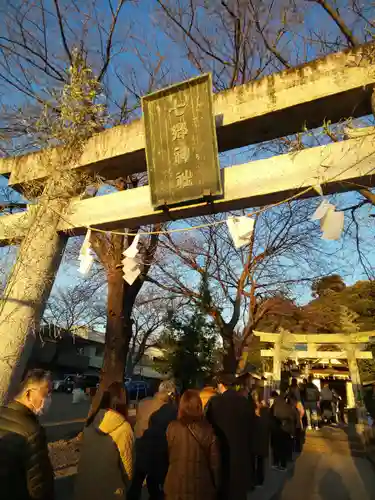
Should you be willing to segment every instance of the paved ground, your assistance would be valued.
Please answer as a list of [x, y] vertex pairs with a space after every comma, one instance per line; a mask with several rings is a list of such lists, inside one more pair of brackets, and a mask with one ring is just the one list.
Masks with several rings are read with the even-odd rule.
[[72, 405], [72, 395], [60, 393], [53, 393], [51, 406], [47, 414], [41, 418], [41, 421], [45, 427], [47, 434], [48, 441], [56, 441], [62, 439], [68, 439], [78, 434], [82, 429], [89, 410], [90, 402], [86, 401]]
[[87, 414], [91, 402], [87, 399], [82, 402], [74, 404], [72, 402], [73, 399], [71, 394], [59, 393], [54, 392], [52, 395], [52, 402], [47, 414], [41, 418], [43, 423], [54, 423], [63, 421], [72, 420], [79, 418], [84, 418]]
[[348, 431], [344, 429], [324, 428], [323, 430], [309, 433], [303, 452], [297, 459], [292, 469], [286, 474], [285, 481], [280, 490], [271, 500], [323, 500], [375, 500], [375, 470], [370, 462], [366, 458], [358, 440], [354, 437], [348, 435]]
[[[73, 404], [71, 394], [57, 393], [53, 393], [51, 406], [47, 414], [40, 419], [46, 430], [47, 437], [50, 442], [62, 439], [69, 439], [77, 435], [83, 428], [90, 406], [90, 401], [88, 400]], [[134, 410], [130, 409], [128, 414], [131, 419], [134, 415]]]

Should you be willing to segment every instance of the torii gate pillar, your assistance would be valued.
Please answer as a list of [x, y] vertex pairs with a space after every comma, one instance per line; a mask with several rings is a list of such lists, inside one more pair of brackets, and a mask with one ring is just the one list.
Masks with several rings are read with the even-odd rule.
[[24, 371], [35, 340], [35, 331], [37, 330], [53, 285], [55, 276], [63, 256], [68, 236], [57, 232], [61, 216], [69, 201], [69, 198], [52, 198], [54, 193], [61, 193], [64, 188], [72, 190], [74, 183], [74, 175], [70, 182], [62, 182], [51, 177], [45, 188], [44, 194], [39, 203], [36, 207], [32, 207], [29, 213], [29, 228], [20, 246], [17, 260], [13, 268], [5, 289], [0, 309], [0, 403], [3, 403], [15, 395], [17, 385]]
[[273, 386], [274, 390], [278, 390], [280, 388], [281, 374], [281, 351], [282, 335], [280, 334], [274, 344], [273, 367]]
[[[346, 349], [348, 364], [349, 371], [350, 373], [351, 383], [347, 385], [347, 404], [348, 408], [356, 408], [356, 413], [357, 421], [356, 426], [363, 426], [366, 421], [366, 410], [363, 401], [363, 395], [361, 382], [359, 370], [355, 352], [355, 344], [347, 344]], [[357, 431], [361, 434], [360, 430]]]
[[352, 386], [354, 394], [354, 399], [355, 403], [363, 401], [362, 395], [360, 375], [357, 362], [355, 351], [355, 346], [352, 344], [347, 344], [346, 349], [348, 364]]

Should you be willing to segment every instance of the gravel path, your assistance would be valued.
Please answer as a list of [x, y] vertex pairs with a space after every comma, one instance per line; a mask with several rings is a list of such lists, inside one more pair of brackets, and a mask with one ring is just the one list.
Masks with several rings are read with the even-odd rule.
[[80, 445], [80, 439], [78, 436], [68, 441], [64, 440], [49, 443], [49, 452], [54, 471], [56, 472], [62, 469], [73, 466], [77, 465], [79, 457]]

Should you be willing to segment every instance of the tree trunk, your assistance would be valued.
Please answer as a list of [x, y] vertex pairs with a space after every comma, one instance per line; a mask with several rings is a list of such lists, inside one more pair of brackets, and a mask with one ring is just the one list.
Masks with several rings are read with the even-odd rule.
[[103, 363], [101, 373], [99, 388], [95, 395], [90, 410], [90, 414], [99, 402], [104, 391], [114, 382], [124, 383], [127, 356], [132, 330], [129, 311], [124, 308], [124, 304], [128, 287], [123, 278], [122, 268], [121, 267], [108, 272], [107, 278], [108, 288], [107, 311], [107, 321], [105, 339], [105, 345]]
[[113, 382], [122, 382], [124, 378], [127, 351], [124, 332], [125, 328], [125, 321], [123, 308], [125, 289], [125, 283], [122, 276], [122, 268], [115, 270], [108, 275], [108, 291], [107, 314], [107, 320], [104, 357], [101, 376], [101, 384], [103, 391]]
[[105, 339], [105, 347], [99, 387], [92, 402], [89, 414], [94, 410], [99, 402], [104, 391], [114, 382], [124, 383], [129, 346], [132, 335], [132, 323], [131, 316], [135, 298], [134, 297], [133, 289], [124, 281], [122, 268], [118, 268], [108, 274], [107, 325]]
[[[139, 278], [130, 286], [123, 278], [123, 270], [121, 265], [124, 243], [124, 235], [111, 234], [111, 247], [107, 247], [100, 238], [93, 241], [93, 246], [100, 260], [107, 270], [108, 295], [107, 306], [107, 321], [104, 356], [99, 388], [92, 402], [89, 415], [94, 411], [98, 404], [104, 391], [114, 382], [124, 383], [127, 361], [132, 333], [132, 311], [137, 296], [144, 282], [144, 278]], [[156, 248], [157, 236], [149, 246], [147, 260], [151, 262]], [[146, 269], [146, 275], [149, 267], [149, 263]]]
[[223, 369], [225, 373], [230, 374], [236, 374], [237, 365], [236, 350], [235, 351], [234, 339], [227, 336], [223, 340], [224, 347], [223, 362]]

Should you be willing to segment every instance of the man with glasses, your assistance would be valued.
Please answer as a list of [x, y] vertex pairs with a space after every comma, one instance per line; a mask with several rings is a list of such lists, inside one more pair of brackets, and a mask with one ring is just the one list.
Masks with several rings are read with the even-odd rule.
[[37, 417], [47, 411], [50, 402], [52, 385], [48, 372], [36, 369], [29, 372], [21, 385], [19, 393], [13, 401], [0, 409], [0, 494], [1, 500], [54, 500], [54, 475], [49, 457], [46, 437]]

